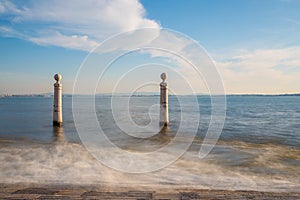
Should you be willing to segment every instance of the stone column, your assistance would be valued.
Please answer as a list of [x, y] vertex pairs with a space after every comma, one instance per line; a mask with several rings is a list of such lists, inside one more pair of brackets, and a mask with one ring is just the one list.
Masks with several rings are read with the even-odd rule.
[[168, 76], [164, 73], [162, 73], [161, 76], [162, 82], [160, 84], [160, 126], [168, 126], [169, 122], [168, 109], [168, 90], [167, 83], [165, 81], [167, 77]]
[[54, 85], [54, 97], [53, 114], [53, 126], [61, 127], [62, 125], [62, 83], [61, 85], [60, 81], [62, 77], [60, 74], [55, 74], [54, 78], [56, 81], [56, 83]]

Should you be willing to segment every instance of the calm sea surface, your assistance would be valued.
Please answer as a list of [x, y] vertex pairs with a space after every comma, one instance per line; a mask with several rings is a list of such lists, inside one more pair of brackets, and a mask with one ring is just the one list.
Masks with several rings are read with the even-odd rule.
[[[199, 188], [261, 190], [268, 191], [300, 191], [300, 96], [256, 96], [247, 95], [243, 96], [227, 96], [227, 109], [225, 125], [217, 144], [206, 158], [198, 159], [198, 153], [207, 130], [211, 116], [210, 96], [198, 96], [200, 121], [195, 141], [186, 153], [173, 164], [161, 170], [144, 174], [132, 174], [120, 172], [106, 167], [89, 154], [82, 144], [76, 130], [72, 113], [72, 97], [63, 97], [63, 112], [64, 126], [60, 129], [52, 129], [52, 97], [10, 97], [0, 98], [0, 182], [5, 183], [27, 182], [43, 183], [103, 184], [112, 185], [116, 184], [133, 185], [147, 185], [163, 187], [183, 186]], [[158, 146], [164, 146], [163, 140], [171, 140], [175, 135], [182, 120], [181, 115], [182, 105], [194, 113], [194, 107], [188, 107], [189, 97], [186, 97], [186, 104], [180, 105], [175, 96], [169, 96], [169, 105], [170, 125], [167, 136], [146, 142], [142, 139], [137, 140], [125, 135], [114, 122], [110, 107], [110, 98], [106, 96], [98, 96], [95, 101], [98, 120], [108, 138], [120, 147], [134, 151], [153, 151]], [[141, 125], [148, 124], [151, 120], [149, 116], [149, 106], [159, 103], [159, 96], [133, 96], [130, 101], [130, 114], [134, 122]], [[124, 119], [130, 116], [122, 113]]]

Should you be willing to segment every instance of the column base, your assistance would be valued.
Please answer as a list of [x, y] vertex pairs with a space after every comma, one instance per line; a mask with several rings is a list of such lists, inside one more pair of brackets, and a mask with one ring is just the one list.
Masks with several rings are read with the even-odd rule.
[[63, 123], [61, 122], [53, 121], [53, 127], [62, 127], [63, 125]]
[[169, 125], [169, 123], [167, 122], [161, 122], [159, 123], [160, 127], [165, 127]]

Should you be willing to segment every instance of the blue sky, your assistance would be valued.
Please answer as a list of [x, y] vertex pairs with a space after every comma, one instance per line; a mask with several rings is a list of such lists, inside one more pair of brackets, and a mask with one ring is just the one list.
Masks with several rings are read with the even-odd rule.
[[[226, 93], [300, 93], [300, 1], [294, 0], [250, 0], [224, 0], [218, 1], [176, 0], [153, 1], [149, 0], [135, 1], [112, 0], [62, 1], [57, 0], [43, 1], [12, 1], [0, 0], [0, 76], [0, 94], [7, 93], [42, 93], [52, 91], [53, 75], [58, 72], [63, 75], [64, 90], [67, 94], [72, 92], [74, 80], [79, 67], [91, 49], [95, 47], [110, 36], [126, 31], [142, 28], [167, 28], [183, 33], [200, 43], [214, 61], [223, 81]], [[119, 70], [122, 66], [115, 66], [115, 72]], [[148, 76], [146, 72], [140, 76]]]
[[235, 48], [263, 48], [278, 47], [286, 45], [299, 45], [300, 41], [299, 32], [300, 28], [299, 20], [300, 16], [299, 11], [300, 1], [268, 0], [264, 1], [256, 0], [249, 1], [245, 0], [201, 1], [196, 0], [182, 1], [178, 1], [166, 0], [159, 3], [155, 3], [146, 0], [142, 2], [146, 9], [149, 17], [156, 20], [162, 24], [162, 26], [182, 32], [197, 40], [209, 50], [216, 51], [220, 49]]

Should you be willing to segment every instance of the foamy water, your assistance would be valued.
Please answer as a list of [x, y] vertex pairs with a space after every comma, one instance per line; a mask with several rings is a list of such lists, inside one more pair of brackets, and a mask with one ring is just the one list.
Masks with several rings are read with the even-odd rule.
[[[228, 189], [232, 190], [239, 189], [271, 191], [298, 191], [300, 183], [298, 177], [295, 177], [299, 170], [290, 164], [279, 164], [278, 155], [285, 151], [289, 150], [275, 147], [252, 147], [245, 145], [238, 150], [236, 144], [232, 147], [221, 145], [216, 146], [215, 151], [205, 159], [201, 160], [197, 157], [197, 152], [191, 150], [173, 164], [161, 170], [154, 172], [142, 174], [133, 174], [120, 172], [105, 166], [91, 156], [81, 144], [61, 142], [40, 145], [32, 143], [25, 143], [21, 145], [17, 145], [10, 141], [2, 141], [2, 145], [0, 151], [0, 178], [2, 183], [28, 183], [51, 184], [72, 184], [89, 185], [93, 184], [100, 185], [146, 186], [149, 185], [153, 187], [190, 187], [197, 188]], [[296, 152], [288, 152], [294, 155], [299, 154], [300, 150], [293, 150]], [[257, 157], [257, 151], [262, 151], [263, 153]], [[107, 156], [113, 155], [113, 153], [108, 151]], [[223, 152], [231, 152], [227, 155]], [[222, 150], [222, 154], [217, 152]]]

